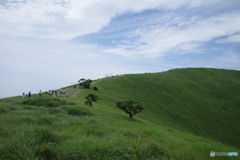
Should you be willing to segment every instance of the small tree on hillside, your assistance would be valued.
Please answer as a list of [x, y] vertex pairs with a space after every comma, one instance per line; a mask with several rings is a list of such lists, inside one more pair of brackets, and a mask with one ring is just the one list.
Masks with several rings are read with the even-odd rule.
[[83, 86], [84, 88], [88, 88], [89, 90], [92, 80], [88, 79], [87, 80], [83, 78], [78, 81], [79, 82], [79, 86]]
[[129, 114], [129, 115], [132, 120], [133, 115], [134, 115], [141, 112], [141, 111], [145, 109], [139, 104], [136, 103], [140, 103], [135, 101], [130, 100], [128, 101], [119, 102], [121, 101], [115, 101], [117, 105], [117, 107], [121, 109], [128, 114]]
[[86, 101], [85, 102], [86, 106], [88, 104], [92, 106], [93, 106], [92, 102], [95, 102], [99, 99], [97, 95], [93, 94], [87, 94], [89, 95], [85, 97]]

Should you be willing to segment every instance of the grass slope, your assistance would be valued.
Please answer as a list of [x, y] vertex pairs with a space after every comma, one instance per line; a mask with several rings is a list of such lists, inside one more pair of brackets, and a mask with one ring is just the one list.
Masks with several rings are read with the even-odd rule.
[[123, 100], [132, 99], [141, 102], [145, 108], [145, 110], [137, 116], [154, 123], [178, 129], [181, 131], [185, 131], [222, 142], [240, 148], [240, 98], [240, 72], [238, 71], [203, 68], [190, 68], [186, 69], [176, 69], [161, 73], [147, 74], [127, 75], [107, 80], [96, 84], [99, 89], [99, 93], [104, 98], [98, 103], [110, 106], [114, 109], [115, 105], [112, 99]]
[[[50, 98], [45, 94], [41, 97], [34, 95], [30, 99], [24, 100], [19, 96], [0, 100], [0, 159], [9, 160], [23, 160], [27, 159], [36, 160], [87, 160], [85, 159], [104, 160], [112, 159], [121, 160], [136, 160], [157, 159], [184, 160], [197, 159], [201, 160], [212, 159], [236, 159], [239, 157], [218, 157], [210, 158], [209, 151], [222, 152], [234, 151], [240, 153], [239, 147], [230, 141], [227, 142], [217, 139], [223, 135], [227, 135], [230, 140], [233, 140], [235, 135], [240, 131], [235, 129], [239, 122], [239, 118], [235, 115], [239, 113], [238, 102], [239, 89], [237, 85], [239, 82], [239, 72], [209, 69], [180, 69], [161, 73], [136, 75], [127, 75], [105, 80], [92, 85], [98, 87], [99, 91], [95, 91], [86, 89], [77, 90], [66, 97]], [[116, 107], [113, 99], [122, 100], [130, 99], [140, 101], [146, 109], [141, 113], [134, 116], [134, 120], [130, 120], [127, 115]], [[92, 107], [84, 105], [85, 100], [84, 97], [90, 93], [96, 94], [101, 98]], [[216, 90], [210, 89], [210, 82], [206, 80], [208, 79], [212, 82], [214, 86], [222, 85], [222, 91], [226, 91], [230, 89], [232, 93], [221, 93], [215, 94]], [[216, 131], [223, 131], [217, 136], [211, 137], [210, 133], [202, 123], [209, 125], [218, 130], [210, 129], [212, 133], [217, 135]], [[222, 129], [217, 128], [219, 123], [222, 123]], [[238, 142], [239, 134], [234, 139]], [[223, 108], [232, 104], [231, 108]], [[217, 107], [222, 107], [220, 112]], [[223, 72], [226, 76], [220, 76]], [[227, 125], [231, 122], [231, 128]]]

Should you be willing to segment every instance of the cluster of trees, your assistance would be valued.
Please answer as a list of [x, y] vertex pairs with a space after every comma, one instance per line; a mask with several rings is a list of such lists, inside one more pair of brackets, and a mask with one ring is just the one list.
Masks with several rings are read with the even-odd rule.
[[[139, 103], [139, 102], [131, 100], [125, 101], [116, 101], [115, 99], [116, 104], [116, 108], [117, 107], [122, 110], [129, 115], [130, 118], [132, 119], [134, 115], [143, 111], [145, 109]], [[95, 102], [100, 99], [99, 98], [97, 95], [93, 94], [88, 94], [85, 98], [86, 100], [84, 104], [93, 106], [93, 103], [91, 102]], [[90, 89], [90, 87], [92, 80], [88, 79], [85, 79], [83, 78], [78, 81], [79, 82], [79, 86], [89, 89]], [[95, 90], [98, 90], [97, 87], [92, 88]]]

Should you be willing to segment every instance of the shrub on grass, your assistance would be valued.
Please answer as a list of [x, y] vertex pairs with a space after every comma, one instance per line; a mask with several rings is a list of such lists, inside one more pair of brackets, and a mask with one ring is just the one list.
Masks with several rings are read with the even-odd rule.
[[84, 102], [86, 103], [84, 104], [89, 105], [93, 106], [92, 101], [88, 99], [88, 100]]
[[91, 84], [92, 80], [88, 79], [87, 80], [83, 78], [78, 81], [79, 82], [79, 86], [83, 86], [85, 88], [89, 89]]
[[62, 109], [66, 111], [67, 111], [68, 114], [73, 115], [78, 115], [82, 116], [87, 115], [92, 115], [92, 114], [88, 108], [82, 106], [76, 105], [71, 105], [73, 106], [67, 105], [65, 106], [59, 107]]
[[64, 105], [74, 105], [74, 103], [72, 102], [67, 102], [64, 100], [59, 99], [59, 98], [43, 97], [38, 97], [36, 98], [30, 98], [23, 101], [22, 104], [27, 105], [39, 106], [52, 107], [56, 107]]
[[84, 98], [88, 101], [85, 101], [86, 106], [88, 104], [92, 106], [93, 106], [92, 102], [95, 102], [100, 99], [99, 98], [97, 95], [93, 94], [87, 94], [89, 95]]

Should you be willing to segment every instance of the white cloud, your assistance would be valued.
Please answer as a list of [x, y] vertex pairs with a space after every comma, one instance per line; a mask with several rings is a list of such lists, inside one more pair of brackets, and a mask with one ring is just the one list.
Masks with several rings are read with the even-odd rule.
[[104, 1], [98, 0], [79, 1], [75, 0], [31, 0], [27, 1], [21, 0], [16, 1], [7, 1], [6, 5], [0, 5], [0, 34], [15, 36], [21, 36], [46, 38], [68, 40], [74, 37], [86, 34], [99, 32], [101, 28], [108, 25], [112, 18], [119, 14], [127, 12], [140, 12], [149, 9], [177, 9], [184, 6], [187, 7], [198, 7], [202, 5], [218, 3], [220, 0], [211, 1], [207, 0], [197, 0], [193, 1], [189, 0], [180, 0], [176, 1], [162, 0], [123, 0], [119, 1], [107, 0]]
[[219, 43], [225, 43], [236, 42], [240, 42], [240, 34], [236, 34], [236, 35], [231, 36], [227, 38], [216, 41]]
[[[140, 28], [131, 34], [132, 37], [135, 37], [134, 41], [128, 45], [120, 45], [116, 48], [106, 50], [107, 53], [113, 53], [128, 56], [144, 55], [150, 57], [160, 57], [166, 55], [167, 52], [171, 51], [175, 51], [179, 53], [185, 53], [195, 52], [199, 50], [201, 45], [205, 42], [211, 41], [215, 38], [223, 36], [230, 36], [239, 32], [240, 32], [240, 12], [232, 13], [223, 14], [213, 17], [206, 19], [200, 19], [199, 17], [195, 17], [188, 19], [181, 17], [176, 17], [172, 20], [167, 23], [161, 23], [158, 25]], [[229, 39], [237, 41], [240, 35], [236, 35]], [[167, 18], [172, 18], [171, 16]]]
[[64, 80], [73, 79], [81, 76], [88, 78], [98, 78], [102, 77], [107, 73], [119, 74], [126, 73], [133, 71], [140, 71], [132, 65], [127, 62], [124, 58], [119, 56], [108, 54], [102, 54], [102, 49], [96, 45], [92, 44], [72, 43], [63, 41], [49, 40], [45, 39], [27, 38], [22, 38], [14, 39], [11, 37], [6, 36], [0, 38], [0, 51], [1, 55], [0, 64], [2, 70], [6, 70], [20, 72], [28, 74], [34, 74], [38, 73], [42, 76], [56, 77], [58, 79]]
[[240, 53], [238, 53], [230, 51], [226, 51], [226, 53], [220, 56], [216, 57], [215, 61], [216, 60], [219, 64], [224, 64], [229, 66], [229, 64], [232, 68], [232, 66], [237, 67], [239, 66], [240, 62]]

